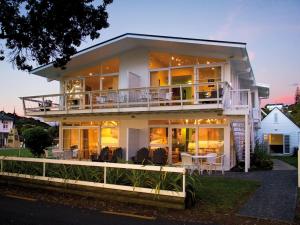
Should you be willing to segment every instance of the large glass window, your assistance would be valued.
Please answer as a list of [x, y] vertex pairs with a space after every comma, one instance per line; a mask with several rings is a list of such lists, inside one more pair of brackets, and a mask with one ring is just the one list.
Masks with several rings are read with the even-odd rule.
[[176, 163], [180, 161], [181, 161], [180, 152], [185, 152], [189, 153], [193, 155], [196, 153], [195, 148], [195, 128], [172, 128], [172, 163]]
[[224, 153], [224, 129], [222, 128], [199, 128], [198, 133], [198, 146], [199, 150], [198, 152], [199, 154], [216, 153], [220, 155]]
[[[198, 98], [200, 99], [211, 98], [215, 98], [222, 97], [222, 88], [220, 85], [218, 88], [216, 82], [220, 82], [222, 80], [221, 77], [221, 67], [219, 66], [217, 67], [209, 67], [199, 68], [198, 71], [198, 83], [207, 83], [207, 84], [199, 86], [196, 94], [198, 94]], [[216, 95], [219, 93], [219, 96]]]
[[202, 56], [198, 56], [182, 55], [172, 53], [162, 52], [150, 52], [149, 57], [149, 68], [152, 69], [164, 68], [173, 67], [187, 66], [196, 65], [206, 65], [223, 62], [227, 61], [224, 59], [215, 58]]
[[102, 148], [107, 146], [110, 147], [118, 147], [118, 143], [119, 135], [118, 128], [101, 128], [101, 146]]
[[79, 129], [63, 129], [63, 149], [65, 150], [78, 149], [79, 147]]
[[150, 128], [150, 146], [162, 147], [163, 146], [168, 144], [168, 128]]
[[169, 53], [157, 52], [150, 52], [149, 57], [149, 68], [151, 69], [164, 68], [169, 67], [170, 63], [170, 55]]
[[102, 76], [101, 79], [101, 90], [114, 90], [118, 89], [118, 76]]
[[[194, 82], [194, 69], [192, 68], [182, 68], [178, 69], [172, 69], [171, 72], [171, 83], [172, 85], [189, 84], [193, 84]], [[185, 87], [184, 85], [182, 88], [182, 99], [184, 100], [191, 99], [193, 96], [193, 92], [194, 88], [190, 86]], [[172, 88], [172, 92], [173, 96], [174, 99], [179, 100], [180, 98], [180, 88], [178, 87], [179, 88], [175, 87], [177, 88]]]
[[169, 85], [169, 81], [168, 70], [163, 70], [161, 71], [154, 71], [150, 72], [150, 86], [153, 87], [165, 86]]

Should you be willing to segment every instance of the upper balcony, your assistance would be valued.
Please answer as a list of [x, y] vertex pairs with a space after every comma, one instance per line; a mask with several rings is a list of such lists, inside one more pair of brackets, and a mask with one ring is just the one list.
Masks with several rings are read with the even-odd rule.
[[250, 90], [234, 90], [225, 82], [205, 82], [207, 83], [188, 84], [154, 87], [147, 87], [123, 89], [99, 91], [92, 91], [68, 93], [48, 95], [23, 97], [22, 98], [25, 115], [29, 116], [44, 117], [72, 115], [76, 115], [100, 114], [150, 112], [190, 111], [209, 110], [216, 109], [223, 110], [229, 114], [242, 114], [249, 113], [251, 99]]

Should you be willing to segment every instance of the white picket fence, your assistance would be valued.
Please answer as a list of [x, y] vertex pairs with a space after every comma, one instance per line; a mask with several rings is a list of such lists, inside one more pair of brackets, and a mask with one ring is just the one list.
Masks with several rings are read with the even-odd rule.
[[[186, 194], [186, 172], [185, 168], [181, 167], [174, 167], [146, 165], [129, 164], [121, 163], [94, 162], [86, 161], [62, 160], [53, 159], [31, 158], [12, 157], [0, 156], [0, 163], [1, 167], [0, 171], [0, 175], [5, 176], [26, 178], [29, 179], [47, 181], [68, 184], [79, 185], [84, 186], [104, 188], [118, 190], [137, 192], [151, 194], [156, 194], [168, 196], [180, 197], [185, 198]], [[115, 184], [111, 184], [107, 183], [107, 168], [113, 168], [133, 170], [164, 172], [177, 173], [182, 174], [182, 191], [159, 190], [148, 188], [129, 186]], [[102, 183], [88, 181], [78, 180], [72, 180], [55, 177], [47, 177], [46, 174], [47, 164], [71, 165], [78, 166], [100, 167], [103, 168], [104, 174], [104, 182]], [[43, 166], [42, 172], [42, 176], [38, 176], [27, 174], [21, 174], [17, 173], [5, 172], [4, 161], [15, 161], [24, 162], [41, 163]]]

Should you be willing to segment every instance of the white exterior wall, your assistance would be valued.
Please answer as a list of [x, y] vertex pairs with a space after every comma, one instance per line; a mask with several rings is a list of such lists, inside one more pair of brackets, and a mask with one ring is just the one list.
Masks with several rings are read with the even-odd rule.
[[134, 49], [136, 50], [129, 51], [124, 53], [120, 55], [120, 59], [119, 78], [119, 87], [120, 89], [124, 88], [128, 88], [128, 73], [131, 72], [136, 74], [140, 76], [141, 80], [140, 79], [141, 83], [140, 82], [141, 87], [149, 86], [148, 83], [149, 83], [148, 78], [148, 51], [145, 49]]
[[[261, 129], [258, 131], [259, 135], [260, 141], [263, 142], [263, 135], [266, 134], [278, 134], [289, 135], [290, 137], [290, 154], [294, 153], [293, 152], [294, 147], [298, 147], [299, 145], [299, 140], [300, 128], [296, 126], [293, 122], [282, 113], [279, 109], [275, 108], [262, 120], [261, 125]], [[274, 120], [274, 116], [276, 112], [278, 120], [277, 124]]]
[[8, 125], [8, 128], [3, 129], [5, 128], [3, 128], [3, 124], [1, 120], [0, 121], [0, 133], [9, 133], [13, 126], [13, 121], [7, 121]]

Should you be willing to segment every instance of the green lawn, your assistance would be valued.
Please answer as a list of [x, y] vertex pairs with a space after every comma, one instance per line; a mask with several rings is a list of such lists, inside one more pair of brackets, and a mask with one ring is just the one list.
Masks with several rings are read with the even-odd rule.
[[215, 212], [224, 213], [236, 210], [248, 199], [250, 195], [254, 193], [256, 189], [260, 186], [260, 183], [256, 181], [243, 180], [220, 177], [200, 177], [201, 187], [197, 190], [197, 194], [198, 198], [200, 198], [198, 206], [202, 212], [215, 213]]
[[293, 156], [273, 156], [272, 158], [281, 160], [297, 168], [298, 166], [298, 162], [297, 157]]
[[[33, 156], [30, 151], [30, 150], [25, 148], [23, 149], [10, 149], [6, 148], [4, 149], [0, 149], [0, 156], [12, 156], [19, 157], [17, 156], [24, 157], [33, 157]], [[20, 156], [19, 154], [20, 151]]]

